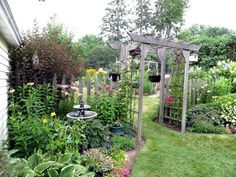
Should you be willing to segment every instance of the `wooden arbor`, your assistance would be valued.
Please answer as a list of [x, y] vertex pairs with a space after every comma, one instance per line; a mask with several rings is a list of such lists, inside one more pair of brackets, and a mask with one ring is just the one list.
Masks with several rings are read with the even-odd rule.
[[[183, 89], [182, 108], [181, 132], [185, 132], [186, 120], [187, 103], [188, 87], [188, 81], [189, 63], [190, 51], [198, 51], [200, 48], [200, 46], [178, 42], [171, 41], [164, 39], [160, 39], [152, 37], [134, 34], [130, 34], [131, 40], [135, 42], [140, 43], [141, 52], [140, 71], [139, 91], [138, 106], [138, 123], [137, 127], [138, 131], [138, 142], [141, 143], [142, 118], [143, 112], [143, 96], [144, 74], [144, 69], [145, 59], [148, 53], [153, 53], [157, 55], [160, 61], [161, 67], [161, 71], [160, 94], [160, 108], [159, 123], [163, 123], [164, 110], [165, 96], [165, 78], [166, 70], [165, 72], [166, 62], [166, 57], [173, 53], [176, 50], [182, 50], [185, 62], [184, 81]], [[121, 61], [126, 59], [128, 55], [127, 52], [128, 48], [126, 43], [114, 43], [109, 45], [115, 49], [120, 49], [121, 53], [120, 52]]]

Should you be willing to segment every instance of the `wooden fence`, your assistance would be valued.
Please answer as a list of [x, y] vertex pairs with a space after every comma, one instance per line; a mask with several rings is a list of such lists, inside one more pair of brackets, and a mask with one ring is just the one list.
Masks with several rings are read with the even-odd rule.
[[119, 93], [119, 87], [120, 85], [119, 78], [116, 83], [112, 81], [112, 78], [107, 75], [105, 75], [103, 81], [99, 81], [98, 77], [96, 76], [94, 80], [90, 80], [92, 79], [89, 77], [83, 78], [81, 76], [77, 82], [73, 76], [71, 76], [70, 83], [66, 83], [66, 81], [65, 74], [62, 79], [61, 84], [58, 83], [56, 74], [55, 76], [54, 74], [53, 81], [53, 85], [55, 88], [59, 88], [62, 90], [71, 89], [69, 90], [79, 91], [80, 94], [84, 95], [84, 86], [86, 89], [86, 94], [87, 102], [89, 102], [92, 95], [96, 96], [99, 94], [99, 90], [108, 91], [109, 91], [110, 94], [115, 93]]

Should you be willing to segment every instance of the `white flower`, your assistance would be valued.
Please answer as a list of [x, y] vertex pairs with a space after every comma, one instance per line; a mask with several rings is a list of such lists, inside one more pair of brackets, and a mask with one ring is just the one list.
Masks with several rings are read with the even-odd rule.
[[207, 93], [210, 93], [212, 91], [208, 90], [207, 89]]
[[79, 86], [79, 82], [77, 81], [71, 84], [74, 86]]
[[76, 91], [80, 89], [79, 88], [75, 86], [71, 86], [71, 89]]
[[15, 91], [15, 89], [11, 89], [10, 88], [9, 93], [14, 93]]
[[33, 86], [35, 84], [32, 82], [25, 84], [28, 86]]
[[61, 85], [61, 88], [67, 88], [67, 85]]
[[67, 96], [70, 94], [66, 91], [62, 93], [66, 96]]

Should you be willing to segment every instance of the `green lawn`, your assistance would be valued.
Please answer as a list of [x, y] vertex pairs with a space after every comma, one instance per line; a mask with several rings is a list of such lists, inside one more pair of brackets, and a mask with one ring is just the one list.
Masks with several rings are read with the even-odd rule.
[[132, 173], [132, 177], [236, 177], [236, 136], [224, 135], [212, 135], [190, 134], [182, 134], [161, 126], [153, 122], [152, 120], [155, 115], [154, 110], [157, 109], [157, 106], [152, 107], [151, 105], [159, 104], [157, 99], [145, 97], [144, 100], [143, 134], [146, 142], [137, 157]]

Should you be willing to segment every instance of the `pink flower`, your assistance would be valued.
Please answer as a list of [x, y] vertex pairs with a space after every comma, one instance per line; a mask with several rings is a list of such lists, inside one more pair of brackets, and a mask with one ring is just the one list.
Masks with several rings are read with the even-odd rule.
[[114, 170], [114, 175], [117, 177], [130, 177], [131, 176], [130, 171], [128, 167], [124, 167], [122, 168], [121, 168]]

